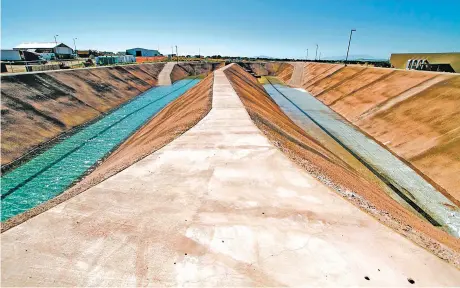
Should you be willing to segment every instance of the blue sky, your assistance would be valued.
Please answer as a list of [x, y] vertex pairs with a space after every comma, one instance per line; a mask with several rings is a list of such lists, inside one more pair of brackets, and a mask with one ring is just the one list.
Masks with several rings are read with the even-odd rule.
[[310, 59], [314, 57], [317, 43], [323, 57], [345, 56], [350, 28], [358, 29], [353, 38], [350, 54], [363, 54], [386, 59], [393, 52], [451, 52], [460, 50], [460, 1], [440, 0], [383, 0], [379, 1], [371, 0], [277, 0], [204, 0], [186, 1], [138, 0], [134, 1], [118, 0], [80, 0], [74, 1], [36, 0], [2, 0], [1, 23], [1, 49], [11, 48], [22, 42], [39, 42], [54, 41], [53, 35], [58, 34], [58, 41], [73, 47], [72, 38], [77, 37], [77, 49], [93, 49], [113, 51], [122, 51], [132, 47], [157, 48], [164, 54], [171, 52], [171, 45], [178, 45], [180, 54], [197, 54], [200, 48], [203, 55], [230, 55], [287, 57], [304, 58], [308, 47]]

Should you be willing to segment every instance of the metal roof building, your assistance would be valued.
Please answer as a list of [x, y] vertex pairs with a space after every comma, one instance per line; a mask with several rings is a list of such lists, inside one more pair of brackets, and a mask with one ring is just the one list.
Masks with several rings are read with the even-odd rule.
[[153, 50], [142, 48], [131, 48], [133, 49], [128, 49], [126, 50], [126, 54], [131, 55], [138, 57], [150, 57], [162, 55], [161, 54], [158, 50]]
[[63, 43], [49, 42], [33, 42], [31, 43], [23, 43], [13, 48], [13, 50], [35, 50], [35, 52], [40, 53], [54, 53], [57, 55], [61, 55], [65, 56], [73, 54], [73, 49]]

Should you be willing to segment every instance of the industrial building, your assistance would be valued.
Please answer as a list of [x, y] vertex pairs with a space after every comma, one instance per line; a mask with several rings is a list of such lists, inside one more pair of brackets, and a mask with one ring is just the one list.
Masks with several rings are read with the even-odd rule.
[[148, 57], [159, 56], [162, 54], [157, 50], [153, 50], [142, 48], [134, 48], [130, 49], [127, 49], [126, 52], [127, 55], [130, 55], [138, 57]]
[[13, 48], [13, 50], [27, 51], [36, 53], [41, 54], [49, 54], [53, 53], [57, 58], [62, 59], [67, 59], [71, 58], [74, 53], [73, 49], [63, 43], [55, 42], [36, 42], [34, 43], [23, 43]]
[[412, 70], [439, 71], [437, 72], [451, 72], [460, 73], [460, 53], [456, 52], [450, 53], [396, 53], [391, 55], [390, 60], [391, 65], [395, 68], [401, 69]]

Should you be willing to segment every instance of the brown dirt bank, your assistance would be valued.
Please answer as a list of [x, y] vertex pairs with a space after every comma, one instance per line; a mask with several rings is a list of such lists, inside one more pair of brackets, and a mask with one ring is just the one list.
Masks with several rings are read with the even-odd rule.
[[460, 206], [460, 129], [460, 75], [439, 73], [350, 66], [346, 67], [335, 65], [316, 63], [307, 63], [304, 72], [304, 83], [303, 87], [328, 106], [383, 145], [417, 171], [449, 199]]
[[212, 72], [222, 67], [224, 63], [180, 63], [175, 65], [171, 73], [171, 79], [172, 83], [190, 76], [201, 75], [207, 75]]
[[460, 268], [460, 241], [443, 231], [416, 217], [391, 198], [376, 185], [358, 176], [355, 171], [345, 164], [330, 151], [322, 147], [306, 132], [294, 124], [281, 110], [265, 91], [255, 78], [250, 75], [238, 66], [234, 65], [225, 71], [234, 88], [245, 106], [251, 118], [272, 143], [293, 160], [322, 182], [334, 189], [345, 198], [394, 230], [454, 265]]
[[58, 196], [26, 212], [16, 216], [2, 223], [2, 232], [22, 223], [35, 216], [83, 192], [89, 188], [97, 184], [119, 172], [171, 142], [196, 124], [207, 115], [211, 108], [212, 102], [212, 96], [213, 74], [211, 74], [191, 89], [174, 101], [169, 104], [137, 131], [122, 144], [97, 167], [77, 184]]
[[276, 76], [283, 81], [286, 82], [291, 78], [294, 68], [292, 64], [281, 62], [261, 62], [257, 63], [247, 62], [242, 62], [237, 64], [240, 66], [255, 73], [255, 75], [260, 76]]
[[164, 65], [162, 62], [153, 64], [147, 64], [61, 71], [2, 76], [1, 94], [2, 98], [1, 123], [2, 127], [1, 148], [1, 164], [4, 165], [17, 159], [38, 146], [78, 126], [93, 120], [154, 86], [157, 82], [157, 77]]

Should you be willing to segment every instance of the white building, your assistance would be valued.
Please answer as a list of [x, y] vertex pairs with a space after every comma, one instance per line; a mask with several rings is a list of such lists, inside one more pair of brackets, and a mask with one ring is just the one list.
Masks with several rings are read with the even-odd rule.
[[71, 58], [71, 55], [74, 54], [73, 49], [63, 43], [55, 42], [37, 42], [33, 43], [23, 43], [13, 48], [13, 50], [25, 50], [33, 52], [40, 54], [45, 53], [53, 53], [59, 58]]

